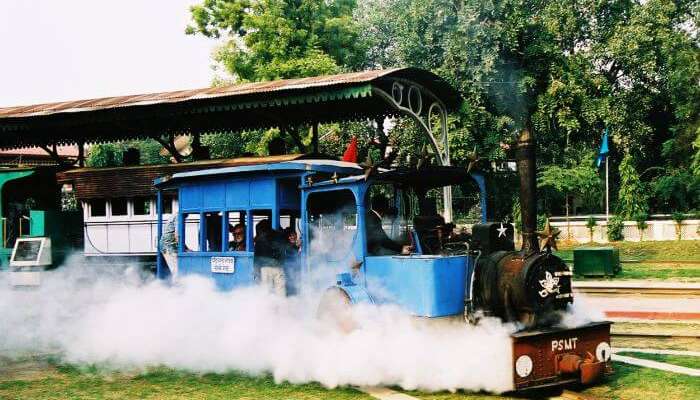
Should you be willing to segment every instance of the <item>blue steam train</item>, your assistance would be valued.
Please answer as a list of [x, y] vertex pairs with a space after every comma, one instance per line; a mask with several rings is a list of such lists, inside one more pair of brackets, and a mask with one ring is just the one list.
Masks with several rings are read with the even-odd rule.
[[[319, 314], [343, 320], [343, 309], [359, 303], [392, 304], [421, 319], [473, 319], [482, 314], [497, 316], [507, 321], [520, 321], [527, 329], [513, 335], [513, 385], [517, 390], [572, 382], [593, 383], [610, 370], [610, 326], [608, 322], [592, 323], [572, 329], [554, 327], [552, 316], [572, 302], [571, 273], [561, 260], [547, 251], [527, 253], [513, 250], [513, 226], [490, 223], [475, 225], [471, 237], [456, 235], [437, 212], [435, 197], [444, 187], [472, 180], [484, 195], [483, 180], [460, 167], [432, 166], [422, 168], [366, 169], [354, 163], [319, 159], [300, 159], [290, 161], [177, 173], [157, 180], [159, 256], [157, 262], [157, 275], [165, 279], [173, 273], [208, 275], [222, 291], [254, 284], [260, 272], [261, 226], [268, 225], [272, 232], [286, 230], [301, 235], [301, 248], [285, 255], [278, 266], [284, 270], [285, 292], [289, 295], [309, 287], [323, 290], [319, 306]], [[174, 253], [167, 257], [163, 231], [167, 230], [160, 203], [169, 191], [177, 191], [180, 205], [176, 218], [171, 220], [177, 239]], [[245, 240], [237, 245], [233, 227], [244, 230]]]

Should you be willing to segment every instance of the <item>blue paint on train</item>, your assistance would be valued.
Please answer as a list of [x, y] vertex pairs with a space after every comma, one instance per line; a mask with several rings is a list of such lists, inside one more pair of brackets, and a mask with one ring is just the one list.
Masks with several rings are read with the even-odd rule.
[[[178, 249], [178, 275], [195, 274], [210, 277], [222, 291], [255, 284], [257, 276], [254, 260], [254, 225], [262, 218], [269, 219], [273, 229], [280, 229], [282, 219], [301, 233], [302, 245], [299, 253], [286, 256], [284, 268], [289, 279], [287, 293], [296, 293], [306, 285], [320, 289], [335, 287], [344, 291], [352, 303], [394, 304], [417, 316], [438, 317], [463, 314], [475, 263], [472, 255], [452, 256], [420, 254], [404, 255], [372, 255], [368, 253], [367, 220], [368, 205], [367, 194], [376, 179], [363, 176], [363, 169], [355, 164], [323, 160], [308, 160], [182, 173], [156, 180], [159, 203], [163, 197], [161, 191], [177, 190], [179, 199], [177, 218]], [[232, 214], [245, 223], [246, 233], [245, 251], [229, 249]], [[329, 227], [341, 232], [346, 240], [325, 240], [325, 253], [309, 243], [309, 238], [323, 237], [322, 230]], [[337, 218], [309, 211], [314, 200], [314, 210], [334, 206], [333, 202], [345, 203], [344, 214]], [[160, 251], [157, 263], [158, 277], [167, 278], [170, 272]], [[159, 237], [163, 231], [162, 206], [158, 204]], [[416, 243], [415, 249], [423, 249], [414, 230], [408, 233]], [[475, 179], [485, 200], [483, 179]], [[332, 200], [317, 201], [322, 194]], [[482, 212], [486, 216], [485, 201]]]

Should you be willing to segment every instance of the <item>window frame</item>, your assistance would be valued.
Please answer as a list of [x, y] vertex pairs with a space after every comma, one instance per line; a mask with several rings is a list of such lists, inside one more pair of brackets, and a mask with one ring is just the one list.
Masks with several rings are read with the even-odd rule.
[[112, 201], [116, 199], [108, 199], [108, 221], [121, 221], [130, 220], [131, 216], [130, 198], [122, 197], [118, 199], [124, 199], [126, 202], [126, 214], [122, 215], [113, 215], [113, 210]]
[[[89, 199], [84, 202], [86, 206], [85, 205], [86, 215], [86, 220], [93, 221], [107, 221], [109, 213], [108, 206], [108, 199], [98, 198], [96, 199]], [[104, 203], [105, 214], [100, 216], [92, 216], [92, 204], [91, 202], [96, 200], [103, 201]]]
[[[251, 225], [252, 210], [248, 209], [226, 209], [224, 212], [224, 221], [225, 229], [223, 233], [225, 238], [224, 243], [224, 253], [242, 254], [251, 253], [253, 252], [253, 240], [252, 236], [253, 231], [250, 229]], [[246, 250], [242, 251], [236, 250], [229, 250], [228, 245], [230, 241], [228, 226], [230, 222], [230, 213], [242, 213], [245, 226], [245, 230]]]
[[[131, 210], [130, 215], [135, 218], [139, 218], [150, 219], [155, 215], [155, 199], [151, 196], [137, 196], [130, 198], [130, 202], [129, 200]], [[135, 210], [136, 206], [136, 199], [146, 199], [148, 202], [149, 212], [146, 214], [136, 214]]]

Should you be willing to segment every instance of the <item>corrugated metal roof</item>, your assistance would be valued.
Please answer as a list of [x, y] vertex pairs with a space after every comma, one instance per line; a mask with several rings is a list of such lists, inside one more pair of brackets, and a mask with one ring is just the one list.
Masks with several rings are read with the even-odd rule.
[[403, 68], [360, 72], [326, 76], [240, 84], [220, 87], [41, 104], [15, 107], [0, 108], [0, 149], [7, 149], [51, 144], [64, 145], [83, 143], [100, 143], [154, 137], [171, 134], [230, 132], [321, 123], [380, 118], [400, 114], [396, 107], [375, 94], [375, 88], [391, 94], [393, 83], [397, 81], [404, 85], [416, 83], [442, 101], [448, 109], [456, 109], [462, 101], [459, 94], [445, 81], [431, 72], [413, 68]]
[[365, 83], [400, 70], [398, 69], [386, 69], [324, 76], [238, 84], [225, 86], [137, 95], [132, 95], [40, 104], [24, 106], [0, 108], [0, 118], [12, 118], [75, 112], [80, 112], [122, 107], [179, 102], [183, 101], [276, 92], [322, 87], [353, 83]]

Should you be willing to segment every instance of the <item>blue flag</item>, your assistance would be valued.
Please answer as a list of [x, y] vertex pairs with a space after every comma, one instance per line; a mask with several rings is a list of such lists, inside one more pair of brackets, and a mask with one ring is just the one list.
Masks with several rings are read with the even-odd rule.
[[598, 156], [596, 161], [597, 165], [599, 168], [602, 162], [609, 152], [608, 141], [608, 130], [609, 129], [605, 128], [604, 133], [602, 139], [601, 145]]

